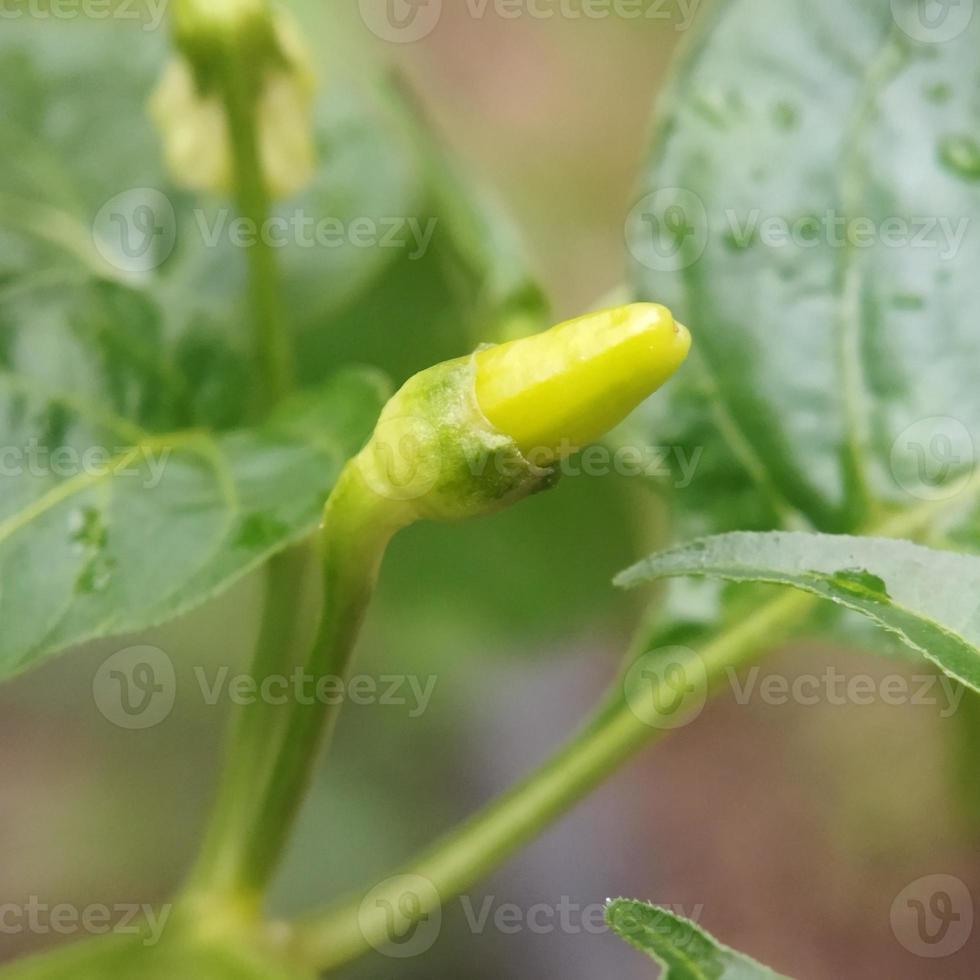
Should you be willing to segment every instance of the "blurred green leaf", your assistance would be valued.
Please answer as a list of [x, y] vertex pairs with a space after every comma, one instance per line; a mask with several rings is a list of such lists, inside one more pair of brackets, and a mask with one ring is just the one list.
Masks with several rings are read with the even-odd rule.
[[[173, 186], [162, 164], [160, 143], [145, 108], [168, 55], [165, 30], [146, 30], [144, 20], [120, 17], [95, 22], [11, 19], [0, 38], [0, 136], [17, 151], [0, 159], [0, 289], [76, 285], [95, 278], [123, 285], [152, 301], [162, 346], [183, 383], [185, 423], [228, 428], [248, 418], [248, 307], [243, 249], [234, 243], [236, 213], [227, 201], [211, 195], [195, 195]], [[276, 207], [274, 232], [288, 318], [294, 330], [301, 381], [313, 385], [349, 361], [377, 365], [399, 381], [434, 362], [463, 354], [523, 317], [534, 328], [544, 305], [506, 216], [458, 170], [404, 90], [378, 78], [375, 68], [352, 72], [331, 63], [321, 68], [328, 79], [314, 108], [318, 166], [310, 186]], [[330, 22], [318, 11], [314, 29], [326, 33]]]
[[[975, 461], [974, 433], [980, 431], [980, 395], [972, 369], [980, 356], [974, 271], [980, 261], [980, 189], [977, 185], [973, 69], [980, 32], [980, 20], [950, 22], [958, 31], [936, 44], [915, 0], [833, 0], [816, 6], [806, 0], [719, 0], [662, 102], [655, 146], [627, 232], [639, 296], [669, 304], [695, 335], [695, 358], [667, 399], [650, 401], [649, 426], [655, 437], [705, 449], [706, 460], [691, 487], [675, 494], [676, 507], [713, 523], [711, 530], [761, 526], [753, 517], [767, 501], [785, 527], [798, 510], [822, 530], [859, 528], [879, 501], [910, 503], [944, 494]], [[714, 477], [728, 472], [723, 494]], [[703, 431], [710, 415], [714, 432]]]
[[[0, 137], [17, 151], [0, 159], [0, 284], [42, 277], [44, 283], [93, 276], [122, 282], [155, 298], [167, 339], [213, 357], [221, 346], [241, 356], [245, 350], [247, 309], [243, 249], [234, 243], [236, 213], [227, 200], [210, 195], [193, 195], [174, 186], [163, 168], [160, 143], [145, 108], [168, 55], [165, 30], [145, 31], [143, 21], [132, 17], [94, 21], [8, 21], [0, 42]], [[478, 341], [495, 339], [499, 320], [543, 315], [544, 301], [530, 273], [509, 220], [482, 189], [463, 177], [405, 92], [363, 70], [355, 77], [330, 63], [314, 115], [318, 168], [308, 188], [277, 205], [270, 226], [282, 275], [284, 297], [300, 348], [303, 379], [316, 382], [347, 359], [373, 363], [401, 379], [437, 360], [465, 353]], [[227, 424], [237, 406], [213, 403], [213, 391], [201, 404], [206, 424]]]
[[[10, 20], [0, 41], [0, 129], [5, 145], [18, 148], [0, 161], [0, 233], [6, 247], [0, 255], [0, 277], [92, 274], [137, 286], [157, 297], [172, 333], [181, 335], [199, 323], [222, 324], [226, 345], [240, 346], [241, 324], [248, 313], [244, 300], [244, 255], [233, 239], [236, 214], [227, 200], [193, 195], [174, 187], [162, 164], [160, 143], [145, 109], [168, 54], [166, 30], [147, 31], [137, 18], [116, 18], [88, 23], [82, 18], [65, 21]], [[381, 98], [343, 78], [335, 78], [316, 105], [315, 120], [319, 166], [313, 182], [304, 192], [278, 206], [276, 233], [288, 304], [306, 320], [316, 322], [361, 294], [397, 256], [410, 219], [425, 225], [426, 181], [409, 133]], [[144, 226], [140, 207], [152, 203], [156, 227]], [[382, 238], [397, 230], [402, 237], [383, 245]], [[140, 249], [138, 254], [127, 251], [127, 236]]]
[[617, 935], [654, 960], [664, 969], [660, 980], [779, 980], [780, 975], [750, 958], [723, 945], [691, 921], [649, 904], [633, 900], [617, 899], [609, 903], [606, 910], [606, 920]]
[[[41, 385], [35, 377], [4, 369], [0, 373], [0, 425], [4, 434], [4, 465], [0, 471], [0, 619], [0, 677], [6, 677], [73, 643], [149, 627], [193, 608], [224, 589], [287, 544], [313, 531], [339, 469], [367, 438], [386, 394], [376, 375], [349, 371], [316, 393], [298, 396], [259, 429], [215, 435], [199, 428], [156, 436], [83, 396]], [[139, 400], [143, 391], [120, 373], [108, 372], [106, 382]], [[117, 340], [113, 327], [127, 328], [110, 320], [102, 325], [106, 339]], [[93, 342], [84, 350], [96, 360], [105, 350]]]
[[901, 540], [784, 532], [760, 533], [735, 533], [697, 540], [685, 546], [656, 554], [618, 576], [617, 584], [626, 588], [657, 578], [688, 575], [715, 577], [737, 582], [760, 582], [788, 585], [833, 601], [868, 617], [974, 691], [980, 691], [980, 557], [933, 550]]
[[[244, 258], [225, 232], [207, 239], [235, 218], [222, 200], [177, 189], [163, 170], [159, 142], [144, 109], [167, 55], [166, 31], [143, 31], [141, 21], [116, 18], [97, 21], [9, 21], [0, 40], [0, 126], [8, 145], [18, 147], [0, 166], [0, 361], [6, 385], [24, 391], [31, 414], [53, 405], [47, 425], [7, 414], [21, 404], [6, 396], [4, 443], [19, 451], [36, 435], [52, 451], [64, 436], [75, 451], [139, 444], [150, 434], [193, 428], [232, 433], [253, 418]], [[311, 186], [276, 209], [292, 234], [306, 236], [277, 250], [302, 383], [316, 389], [344, 363], [380, 365], [398, 380], [433, 362], [465, 353], [479, 340], [494, 340], [499, 321], [534, 307], [540, 299], [506, 217], [464, 179], [409, 99], [363, 70], [356, 77], [332, 63], [315, 112], [319, 166]], [[511, 607], [514, 634], [533, 623], [565, 622], [564, 602], [534, 602], [530, 589], [516, 589], [504, 563], [472, 560], [472, 551], [526, 552], [521, 567], [528, 583], [556, 570], [548, 548], [526, 547], [528, 537], [552, 542], [591, 514], [596, 496], [604, 517], [588, 522], [591, 538], [609, 552], [606, 569], [616, 568], [628, 554], [625, 511], [612, 488], [596, 486], [578, 494], [564, 490], [561, 505], [450, 536], [426, 538], [433, 589], [445, 588], [444, 569], [464, 565], [475, 573], [458, 584], [474, 607], [458, 605], [460, 635], [485, 621], [500, 624]], [[420, 636], [434, 626], [432, 604], [418, 604], [418, 558], [396, 550], [390, 562], [391, 581], [406, 581], [399, 622]], [[19, 660], [68, 639], [88, 635], [90, 624], [46, 638], [55, 613], [34, 596], [42, 613], [29, 631], [10, 631], [6, 656]], [[567, 563], [581, 615], [602, 596], [603, 567], [585, 570]], [[171, 458], [167, 479], [187, 474], [206, 484], [209, 470], [189, 442]], [[147, 504], [150, 514], [175, 525], [176, 542], [186, 533], [194, 542], [199, 512]], [[34, 502], [43, 481], [5, 480], [6, 513]], [[363, 245], [347, 234], [359, 220], [396, 237], [396, 247]], [[339, 241], [310, 244], [311, 220], [344, 229]], [[162, 602], [150, 616], [131, 611], [119, 621], [135, 626], [176, 607]], [[408, 223], [433, 229], [425, 248], [414, 250]], [[63, 606], [76, 562], [66, 566], [54, 590]], [[306, 479], [281, 485], [313, 507]], [[127, 235], [138, 247], [149, 228], [149, 250], [127, 255]], [[311, 524], [298, 516], [281, 543]], [[265, 442], [266, 435], [237, 433], [228, 440]], [[97, 564], [89, 577], [101, 587], [106, 572]], [[329, 489], [320, 460], [315, 487]], [[34, 521], [40, 548], [49, 540]], [[68, 545], [46, 555], [53, 565]]]

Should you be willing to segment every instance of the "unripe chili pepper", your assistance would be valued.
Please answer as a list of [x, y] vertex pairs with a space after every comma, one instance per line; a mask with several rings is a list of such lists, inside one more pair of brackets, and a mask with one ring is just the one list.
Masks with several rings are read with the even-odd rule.
[[407, 523], [419, 517], [453, 520], [491, 512], [556, 483], [560, 457], [599, 438], [677, 371], [689, 351], [690, 335], [662, 305], [633, 304], [586, 315], [531, 336], [497, 346], [483, 347], [470, 356], [438, 364], [412, 377], [386, 404], [372, 438], [354, 464], [358, 480], [377, 495], [389, 500], [396, 523]]
[[542, 333], [476, 352], [476, 397], [483, 412], [496, 428], [510, 435], [525, 454], [544, 465], [597, 439], [618, 423], [673, 374], [685, 358], [690, 346], [690, 335], [662, 305], [644, 303], [618, 307], [570, 320]]

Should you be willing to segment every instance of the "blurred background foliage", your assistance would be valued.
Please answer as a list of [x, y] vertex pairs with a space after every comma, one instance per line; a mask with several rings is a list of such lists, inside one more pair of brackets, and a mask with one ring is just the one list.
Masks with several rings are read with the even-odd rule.
[[[336, 216], [406, 214], [440, 218], [432, 249], [418, 262], [397, 250], [297, 251], [283, 261], [306, 381], [348, 361], [376, 364], [397, 380], [434, 361], [463, 353], [491, 337], [493, 307], [529, 285], [503, 268], [500, 295], [480, 295], [476, 238], [444, 233], [458, 218], [436, 155], [420, 152], [414, 125], [393, 108], [394, 90], [410, 90], [458, 167], [486, 184], [512, 214], [556, 319], [591, 306], [625, 279], [623, 223], [647, 146], [651, 105], [682, 35], [673, 21], [590, 20], [470, 17], [464, 4], [446, 4], [438, 29], [415, 45], [385, 44], [366, 29], [356, 3], [291, 2], [315, 53], [324, 94], [318, 105], [321, 165], [315, 185], [288, 206]], [[693, 724], [645, 755], [467, 898], [472, 904], [597, 903], [614, 894], [634, 895], [684, 910], [723, 939], [781, 971], [803, 977], [874, 976], [932, 979], [935, 964], [907, 953], [890, 934], [891, 898], [919, 875], [949, 870], [979, 888], [977, 832], [961, 800], [976, 773], [962, 771], [962, 718], [940, 719], [934, 707], [739, 705], [724, 694]], [[293, 913], [377, 877], [508, 785], [574, 728], [614, 671], [643, 606], [609, 587], [611, 576], [663, 540], [665, 518], [657, 496], [637, 478], [580, 476], [495, 518], [455, 527], [422, 525], [402, 533], [391, 548], [361, 646], [358, 673], [436, 676], [433, 702], [420, 718], [397, 706], [345, 707], [335, 750], [320, 772], [273, 897], [276, 912]], [[256, 574], [201, 610], [135, 639], [94, 642], [0, 688], [0, 900], [76, 903], [162, 901], [179, 882], [194, 852], [217, 767], [224, 711], [202, 703], [193, 667], [245, 669], [263, 591]], [[89, 209], [126, 187], [163, 184], [156, 141], [142, 108], [167, 50], [164, 29], [105, 44], [117, 24], [71, 24], [71, 40], [40, 37], [55, 25], [27, 17], [4, 25], [0, 51], [0, 120], [7, 133], [36, 127], [31, 86], [66, 99], [60, 124], [78, 151], [62, 164], [84, 174]], [[472, 933], [459, 902], [452, 902], [439, 943], [420, 961], [368, 960], [344, 974], [353, 977], [647, 977], [650, 966], [611, 936]], [[249, 412], [241, 363], [226, 363], [217, 341], [243, 327], [242, 268], [226, 254], [185, 255], [180, 250], [155, 289], [169, 328], [191, 322], [183, 366], [199, 398], [185, 409], [189, 418], [230, 426]], [[103, 719], [92, 698], [93, 675], [106, 656], [136, 641], [160, 646], [178, 664], [179, 698], [167, 722], [147, 731], [122, 731]], [[769, 662], [781, 674], [819, 673], [828, 665], [878, 676], [910, 668], [835, 649], [800, 645]], [[980, 944], [976, 936], [960, 953], [941, 962], [944, 978], [977, 976]], [[0, 251], [0, 280], [60, 257]], [[57, 937], [0, 935], [0, 959], [47, 946]], [[738, 487], [739, 527], [753, 524], [758, 503]], [[97, 105], [84, 130], [72, 134], [71, 106]], [[735, 476], [721, 471], [716, 493], [734, 491]], [[18, 179], [8, 161], [0, 170], [8, 192]]]

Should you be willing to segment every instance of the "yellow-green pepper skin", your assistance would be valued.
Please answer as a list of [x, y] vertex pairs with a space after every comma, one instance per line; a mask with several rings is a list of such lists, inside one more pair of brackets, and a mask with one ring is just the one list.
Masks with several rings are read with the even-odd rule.
[[355, 460], [356, 478], [363, 488], [388, 501], [393, 521], [403, 525], [420, 517], [452, 521], [489, 513], [557, 483], [560, 458], [601, 436], [667, 380], [682, 363], [691, 345], [690, 335], [662, 305], [636, 304], [589, 314], [533, 336], [477, 350], [473, 355], [436, 365], [410, 378], [385, 406], [370, 442]]
[[495, 428], [510, 435], [534, 464], [545, 465], [596, 440], [624, 418], [675, 372], [688, 354], [692, 338], [662, 305], [643, 303], [612, 308], [565, 322], [539, 334], [476, 352], [476, 397], [482, 411]]

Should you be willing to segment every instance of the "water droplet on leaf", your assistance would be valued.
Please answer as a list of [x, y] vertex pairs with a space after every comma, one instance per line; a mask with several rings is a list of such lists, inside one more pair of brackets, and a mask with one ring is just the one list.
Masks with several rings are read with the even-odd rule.
[[844, 569], [835, 573], [832, 577], [833, 584], [845, 591], [866, 598], [886, 600], [890, 598], [885, 582], [882, 578], [864, 569]]

